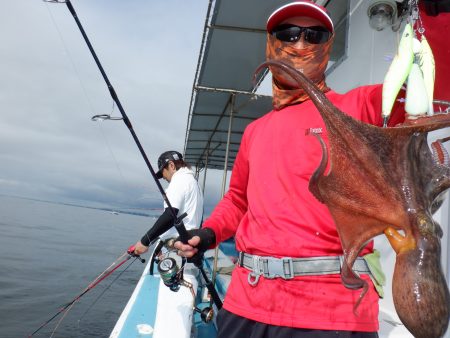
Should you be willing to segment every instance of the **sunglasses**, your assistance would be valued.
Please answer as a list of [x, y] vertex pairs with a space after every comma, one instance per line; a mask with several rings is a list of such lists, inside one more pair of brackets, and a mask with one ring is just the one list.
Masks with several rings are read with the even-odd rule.
[[317, 26], [303, 27], [290, 24], [283, 24], [274, 28], [271, 33], [274, 36], [279, 40], [287, 42], [296, 42], [300, 40], [302, 33], [305, 41], [312, 44], [319, 44], [324, 43], [329, 40], [332, 34], [326, 28], [321, 26]]

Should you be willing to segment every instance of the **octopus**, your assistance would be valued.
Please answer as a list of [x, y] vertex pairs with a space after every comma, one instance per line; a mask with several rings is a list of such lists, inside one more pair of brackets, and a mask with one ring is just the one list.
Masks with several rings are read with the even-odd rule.
[[405, 120], [401, 125], [385, 128], [366, 124], [351, 117], [335, 107], [319, 89], [301, 73], [289, 66], [277, 61], [267, 61], [260, 66], [257, 71], [267, 66], [280, 68], [295, 80], [308, 94], [323, 118], [328, 133], [329, 149], [319, 134], [314, 134], [321, 144], [323, 153], [321, 161], [309, 182], [309, 189], [316, 198], [327, 206], [333, 216], [343, 249], [344, 259], [341, 271], [341, 279], [346, 288], [362, 290], [356, 309], [368, 289], [368, 285], [351, 269], [363, 246], [377, 235], [385, 234], [397, 256], [392, 281], [394, 307], [401, 321], [416, 338], [438, 338], [444, 335], [448, 326], [450, 313], [450, 295], [441, 264], [441, 239], [443, 232], [439, 224], [433, 219], [432, 214], [439, 206], [439, 199], [450, 186], [450, 167], [442, 161], [436, 160], [427, 143], [428, 132], [450, 127], [450, 114], [445, 113]]

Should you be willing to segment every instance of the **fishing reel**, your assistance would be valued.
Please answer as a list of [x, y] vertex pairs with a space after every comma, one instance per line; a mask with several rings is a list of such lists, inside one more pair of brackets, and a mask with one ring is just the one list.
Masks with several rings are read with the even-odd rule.
[[202, 309], [197, 308], [196, 306], [193, 308], [195, 312], [200, 313], [200, 316], [203, 322], [208, 323], [213, 319], [214, 315], [214, 311], [212, 307], [206, 307]]
[[[157, 269], [161, 279], [163, 282], [171, 291], [176, 292], [180, 290], [181, 286], [187, 287], [191, 292], [193, 299], [193, 303], [192, 305], [193, 311], [199, 313], [202, 321], [206, 323], [211, 322], [214, 316], [214, 311], [212, 307], [205, 307], [201, 309], [195, 305], [196, 295], [192, 283], [189, 282], [183, 279], [183, 273], [187, 260], [186, 258], [182, 258], [176, 255], [170, 255], [174, 252], [170, 250], [171, 246], [169, 242], [164, 242], [165, 249], [169, 248], [169, 252], [165, 254], [158, 253], [160, 255], [153, 260], [157, 263]], [[157, 249], [162, 249], [162, 245], [161, 247]]]
[[157, 246], [155, 250], [158, 250], [156, 258], [155, 256], [155, 261], [157, 264], [157, 269], [163, 282], [171, 291], [176, 292], [180, 289], [181, 286], [185, 286], [188, 288], [192, 287], [192, 285], [183, 279], [183, 271], [187, 260], [176, 255], [173, 246], [174, 239], [170, 239], [165, 241], [161, 241]]
[[198, 308], [195, 304], [195, 292], [193, 288], [192, 284], [183, 279], [183, 270], [186, 260], [187, 259], [183, 259], [182, 267], [179, 267], [175, 259], [171, 257], [165, 257], [158, 262], [157, 268], [161, 278], [164, 284], [172, 291], [177, 292], [180, 288], [182, 286], [189, 288], [193, 296], [194, 301], [193, 308], [194, 311], [200, 314], [201, 320], [206, 323], [210, 323], [214, 316], [214, 310], [210, 307], [206, 307], [202, 309]]
[[183, 274], [184, 263], [183, 261], [181, 269], [177, 264], [176, 260], [171, 257], [165, 257], [158, 262], [157, 268], [161, 278], [166, 286], [170, 288], [171, 291], [177, 292], [182, 285], [189, 287], [193, 285], [183, 280]]

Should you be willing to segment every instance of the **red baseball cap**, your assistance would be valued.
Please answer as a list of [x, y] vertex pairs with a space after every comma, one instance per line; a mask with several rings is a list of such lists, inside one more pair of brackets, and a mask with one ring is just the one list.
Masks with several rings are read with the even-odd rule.
[[269, 33], [278, 25], [285, 20], [289, 18], [297, 16], [301, 16], [310, 17], [318, 20], [332, 33], [334, 33], [334, 26], [332, 21], [326, 9], [322, 6], [320, 6], [308, 0], [302, 1], [297, 1], [286, 4], [277, 9], [272, 13], [268, 19], [266, 28]]

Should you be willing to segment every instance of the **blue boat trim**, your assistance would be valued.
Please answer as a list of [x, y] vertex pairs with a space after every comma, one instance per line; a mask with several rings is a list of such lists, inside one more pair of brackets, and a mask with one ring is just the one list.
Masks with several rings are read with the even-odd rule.
[[[150, 275], [144, 272], [125, 309], [111, 334], [111, 337], [123, 338], [138, 337], [139, 334], [137, 326], [141, 324], [146, 324], [154, 328], [157, 308], [160, 280], [159, 276]], [[148, 271], [148, 265], [145, 270]]]

